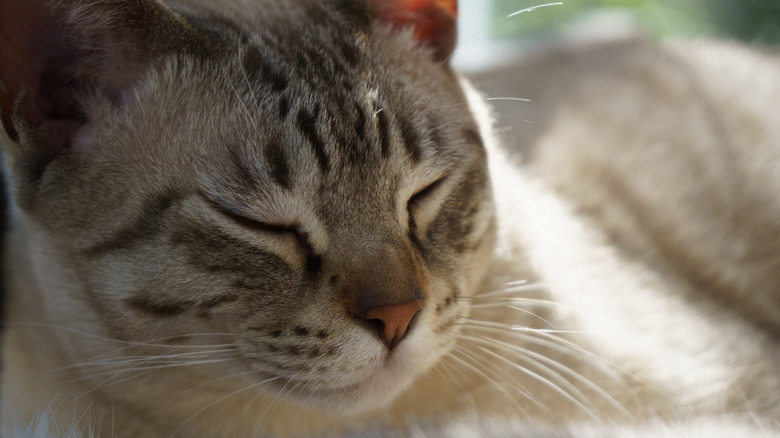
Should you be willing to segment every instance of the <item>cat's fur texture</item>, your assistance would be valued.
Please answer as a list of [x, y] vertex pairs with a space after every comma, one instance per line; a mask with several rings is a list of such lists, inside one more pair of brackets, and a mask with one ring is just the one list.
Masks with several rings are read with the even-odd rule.
[[[154, 0], [60, 1], [0, 0], [0, 99], [6, 172], [12, 196], [7, 268], [8, 299], [3, 348], [3, 433], [56, 434], [74, 426], [94, 435], [183, 437], [385, 435], [513, 436], [521, 431], [540, 436], [731, 432], [772, 434], [780, 417], [780, 277], [778, 247], [780, 129], [770, 114], [780, 97], [779, 65], [774, 55], [721, 46], [655, 48], [636, 41], [558, 65], [543, 59], [519, 71], [517, 83], [539, 83], [534, 75], [579, 74], [577, 82], [538, 90], [538, 107], [550, 109], [539, 127], [528, 169], [494, 143], [488, 113], [479, 96], [447, 66], [454, 42], [453, 2], [390, 0], [255, 0], [158, 2]], [[408, 331], [373, 315], [372, 309], [421, 303]]]

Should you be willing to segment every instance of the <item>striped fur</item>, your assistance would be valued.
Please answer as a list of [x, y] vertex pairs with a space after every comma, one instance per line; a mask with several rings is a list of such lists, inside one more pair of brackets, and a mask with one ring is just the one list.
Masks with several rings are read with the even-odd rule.
[[[764, 110], [777, 100], [776, 59], [767, 54], [705, 46], [691, 51], [701, 58], [680, 56], [677, 48], [654, 48], [634, 42], [564, 64], [538, 61], [518, 75], [533, 85], [547, 75], [574, 75], [565, 94], [547, 84], [538, 106], [547, 109], [528, 170], [496, 147], [483, 101], [448, 65], [456, 2], [449, 0], [0, 0], [0, 103], [6, 176], [12, 197], [6, 262], [7, 318], [3, 342], [2, 435], [61, 434], [123, 437], [456, 436], [540, 434], [550, 436], [647, 436], [644, 429], [705, 435], [719, 429], [762, 433], [777, 429], [780, 401], [776, 251], [776, 184], [777, 129]], [[401, 342], [369, 310], [407, 311], [417, 310]], [[765, 94], [742, 96], [751, 79], [764, 85]], [[753, 191], [740, 191], [727, 182], [732, 174]], [[750, 65], [754, 78], [729, 70]], [[618, 83], [623, 93], [607, 100]], [[727, 53], [733, 64], [712, 54]]]
[[[77, 148], [52, 153], [33, 176], [14, 173], [20, 235], [36, 235], [25, 270], [38, 279], [38, 267], [53, 262], [31, 296], [46, 309], [42, 318], [29, 318], [29, 304], [11, 300], [10, 324], [46, 323], [46, 327], [18, 329], [20, 337], [50, 332], [63, 370], [45, 385], [53, 400], [69, 399], [81, 390], [130, 409], [114, 412], [114, 423], [138, 408], [160, 434], [190, 436], [204, 424], [197, 413], [221, 397], [238, 390], [236, 401], [256, 414], [216, 421], [206, 435], [273, 429], [277, 421], [256, 416], [281, 404], [313, 410], [358, 412], [385, 406], [452, 346], [459, 328], [453, 321], [466, 313], [467, 284], [484, 268], [476, 253], [491, 245], [493, 215], [485, 149], [456, 76], [408, 33], [382, 23], [370, 2], [271, 1], [218, 4], [203, 1], [163, 4], [145, 0], [137, 2], [81, 2], [60, 24], [77, 47], [100, 52], [103, 38], [129, 38], [125, 47], [149, 49], [147, 63], [117, 96], [103, 96], [100, 89], [76, 95], [91, 133]], [[411, 331], [391, 360], [372, 321], [356, 318], [356, 309], [412, 299], [425, 303]], [[176, 39], [147, 39], [134, 20], [137, 15], [160, 24], [163, 33], [193, 40], [193, 47], [182, 47]], [[160, 358], [132, 366], [100, 372], [80, 364], [99, 356], [111, 363], [162, 354]], [[196, 363], [191, 367], [155, 368], [172, 352], [190, 352]], [[57, 331], [55, 326], [103, 336], [105, 341], [91, 342]], [[135, 426], [122, 426], [119, 436], [145, 435], [143, 422], [128, 418]], [[373, 374], [387, 375], [379, 387], [349, 388]], [[26, 156], [11, 152], [10, 172], [27, 167]], [[139, 60], [120, 49], [113, 63], [136, 66]], [[20, 143], [33, 142], [34, 131], [19, 127]], [[76, 304], [67, 312], [58, 312], [55, 302], [65, 299]], [[200, 345], [219, 345], [220, 354], [198, 353]], [[63, 1], [53, 11], [66, 13], [71, 3]], [[12, 402], [24, 417], [34, 410]], [[113, 35], [118, 22], [125, 33]]]

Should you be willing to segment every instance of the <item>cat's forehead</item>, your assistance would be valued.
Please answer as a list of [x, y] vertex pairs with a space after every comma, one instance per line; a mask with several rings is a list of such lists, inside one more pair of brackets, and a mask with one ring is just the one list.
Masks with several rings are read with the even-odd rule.
[[[376, 28], [373, 34], [349, 29], [339, 32], [346, 22], [337, 16], [326, 16], [302, 32], [258, 30], [234, 32], [233, 54], [215, 82], [220, 83], [228, 102], [225, 106], [232, 124], [222, 132], [227, 139], [222, 160], [232, 171], [220, 172], [223, 179], [252, 180], [252, 186], [262, 186], [264, 194], [282, 193], [286, 196], [316, 193], [318, 199], [358, 203], [387, 202], [381, 198], [436, 177], [470, 156], [463, 152], [463, 143], [475, 143], [474, 127], [456, 87], [447, 87], [453, 80], [434, 63], [411, 69], [399, 60], [402, 55], [408, 58], [412, 41], [389, 38]], [[230, 187], [241, 187], [249, 184], [232, 181]]]

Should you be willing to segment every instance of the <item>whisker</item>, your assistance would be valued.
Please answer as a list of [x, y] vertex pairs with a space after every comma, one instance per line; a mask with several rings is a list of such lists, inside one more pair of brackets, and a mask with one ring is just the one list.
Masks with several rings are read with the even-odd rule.
[[[151, 373], [165, 369], [209, 364], [226, 362], [230, 359], [214, 359], [212, 360], [206, 360], [186, 362], [163, 365], [145, 366], [132, 366], [119, 370], [115, 370], [92, 374], [87, 376], [83, 376], [69, 380], [66, 384], [100, 377], [106, 375], [110, 375], [108, 377], [74, 399], [74, 401], [78, 400], [86, 396], [99, 389], [115, 385], [145, 376]], [[116, 379], [127, 373], [136, 373], [123, 378]]]
[[558, 6], [563, 5], [563, 2], [552, 2], [554, 3], [550, 3], [538, 5], [523, 9], [510, 14], [506, 17], [503, 19], [508, 19], [524, 13], [531, 12], [538, 9], [551, 6]]
[[[245, 69], [242, 67], [240, 70], [242, 74], [244, 82], [250, 91], [255, 111], [259, 111], [260, 108], [256, 93], [250, 82], [246, 73]], [[242, 46], [241, 44], [242, 38], [239, 38], [238, 43], [238, 51], [240, 54], [242, 50]], [[241, 36], [243, 36], [243, 28], [241, 31]]]
[[279, 379], [279, 377], [274, 377], [247, 386], [238, 390], [234, 391], [211, 402], [205, 406], [199, 409], [183, 421], [182, 421], [177, 429], [173, 431], [172, 435], [177, 435], [180, 430], [189, 422], [191, 421], [197, 416], [209, 408], [235, 395], [240, 393], [257, 387], [261, 385], [266, 385], [271, 382], [275, 380]]
[[242, 96], [240, 96], [238, 92], [232, 83], [228, 82], [226, 83], [231, 89], [241, 105], [244, 111], [244, 114], [248, 122], [250, 122], [256, 131], [260, 130], [259, 129], [254, 118], [246, 105]]
[[94, 360], [75, 363], [60, 367], [46, 370], [47, 373], [57, 373], [76, 368], [97, 367], [101, 367], [137, 363], [152, 362], [157, 361], [168, 362], [182, 358], [209, 356], [222, 353], [232, 352], [234, 349], [219, 349], [217, 350], [209, 350], [193, 352], [148, 356], [121, 356], [117, 358], [110, 359]]
[[484, 98], [483, 101], [512, 101], [527, 102], [531, 102], [531, 99], [527, 98], [509, 97], [487, 97], [489, 98]]
[[483, 300], [481, 298], [475, 299], [471, 297], [459, 297], [459, 301], [471, 301], [470, 307], [475, 308], [479, 308], [493, 306], [503, 306], [514, 307], [513, 304], [518, 303], [528, 303], [536, 307], [550, 307], [554, 308], [563, 307], [572, 307], [569, 304], [556, 302], [548, 300], [528, 298], [497, 298], [492, 301], [478, 302]]
[[265, 417], [265, 416], [274, 410], [278, 401], [281, 401], [281, 398], [280, 398], [289, 384], [299, 375], [300, 375], [302, 371], [298, 371], [297, 373], [290, 378], [288, 380], [276, 394], [269, 405], [268, 405], [264, 411], [257, 419], [253, 426], [253, 430]]
[[[219, 377], [193, 386], [181, 391], [176, 395], [161, 405], [157, 406], [156, 410], [157, 409], [161, 409], [171, 404], [188, 393], [195, 390], [202, 388], [220, 381], [226, 380], [249, 374], [253, 374], [258, 372], [252, 370], [243, 372]], [[247, 410], [249, 407], [250, 403], [247, 407]], [[255, 398], [258, 396], [256, 394]]]
[[538, 9], [551, 6], [558, 6], [563, 5], [563, 2], [542, 4], [523, 9], [510, 14], [502, 18], [492, 22], [457, 45], [451, 54], [441, 61], [442, 65], [447, 63], [455, 53], [489, 30], [502, 22], [527, 12], [531, 12]]
[[542, 283], [534, 283], [530, 284], [511, 285], [506, 288], [488, 292], [473, 295], [472, 298], [481, 298], [493, 296], [498, 295], [504, 295], [515, 294], [523, 292], [538, 292], [547, 289], [546, 285]]
[[469, 325], [477, 327], [497, 329], [512, 332], [526, 332], [535, 333], [558, 334], [590, 334], [594, 332], [590, 331], [564, 330], [535, 328], [524, 326], [507, 324], [465, 316], [459, 317], [469, 322], [455, 323], [461, 325]]
[[[504, 101], [525, 102], [527, 103], [532, 101], [530, 99], [517, 97], [488, 97], [480, 99], [485, 102], [496, 101]], [[427, 113], [433, 111], [468, 106], [470, 102], [461, 102], [459, 103], [439, 106], [427, 108], [420, 112]], [[472, 111], [476, 111], [476, 109], [472, 109]]]
[[[522, 373], [527, 375], [547, 386], [568, 400], [576, 406], [585, 412], [595, 420], [599, 420], [599, 418], [592, 409], [588, 408], [584, 403], [579, 400], [560, 386], [549, 379], [519, 364], [515, 363], [492, 351], [483, 347], [476, 347], [480, 350], [503, 362], [508, 364]], [[591, 408], [596, 409], [585, 395], [572, 384], [563, 378], [548, 367], [546, 367], [536, 362], [532, 362], [537, 367], [548, 372], [553, 379], [557, 380], [571, 391], [584, 398]]]
[[[471, 355], [468, 351], [457, 345], [449, 356], [457, 360], [490, 383], [499, 391], [504, 393], [517, 404], [520, 409], [525, 410], [514, 397], [510, 395], [506, 387], [500, 383], [513, 380], [515, 385], [511, 389], [544, 410], [550, 410], [530, 394], [525, 387], [512, 376], [505, 373], [498, 375], [496, 371], [487, 369], [484, 371], [467, 362], [466, 359], [478, 365], [483, 366], [485, 365]], [[490, 371], [493, 377], [488, 375], [486, 371]], [[458, 353], [465, 357], [460, 357], [454, 353]]]
[[506, 309], [514, 310], [525, 314], [542, 322], [548, 326], [554, 328], [555, 326], [552, 322], [546, 319], [529, 309], [508, 304], [502, 304], [491, 303], [487, 304], [472, 306], [471, 307], [476, 309], [481, 315], [487, 312], [502, 315], [506, 315]]
[[[623, 381], [622, 377], [613, 370], [620, 369], [603, 358], [591, 352], [577, 344], [544, 330], [528, 330], [526, 331], [512, 331], [512, 335], [521, 338], [525, 341], [544, 347], [549, 348], [563, 354], [577, 354], [582, 360], [586, 360], [594, 366], [599, 365], [599, 370], [617, 381]], [[468, 323], [463, 323], [463, 325], [473, 329], [497, 332], [504, 334], [508, 332], [504, 327], [491, 326]]]
[[[232, 337], [236, 335], [232, 333], [201, 333], [174, 335], [153, 339], [147, 342], [121, 340], [117, 339], [109, 338], [69, 327], [65, 326], [51, 324], [39, 323], [11, 322], [5, 326], [18, 326], [38, 328], [54, 329], [66, 332], [77, 334], [86, 337], [130, 346], [151, 347], [182, 348], [201, 348], [205, 346], [193, 345], [180, 345], [160, 344], [160, 342], [171, 339], [176, 339], [184, 337], [228, 336]], [[212, 347], [215, 345], [204, 345], [207, 347]], [[219, 344], [222, 345], [231, 345], [229, 344]]]
[[537, 363], [542, 362], [563, 372], [585, 385], [607, 401], [629, 418], [633, 418], [632, 414], [620, 403], [607, 392], [591, 380], [569, 367], [548, 357], [528, 349], [492, 338], [480, 338], [472, 336], [464, 336], [464, 338], [472, 342], [493, 346], [515, 353], [519, 357], [526, 359], [530, 359]]

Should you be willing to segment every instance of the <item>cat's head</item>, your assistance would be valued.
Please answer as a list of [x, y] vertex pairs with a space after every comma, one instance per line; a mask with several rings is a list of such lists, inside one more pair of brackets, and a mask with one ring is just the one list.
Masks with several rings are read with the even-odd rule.
[[[14, 195], [31, 237], [29, 251], [50, 322], [124, 341], [204, 343], [204, 333], [230, 347], [213, 365], [199, 364], [199, 372], [216, 376], [241, 373], [270, 392], [295, 385], [297, 399], [353, 410], [371, 408], [389, 401], [452, 347], [467, 305], [461, 298], [472, 293], [485, 267], [493, 238], [493, 213], [485, 151], [459, 82], [447, 63], [455, 42], [455, 1], [384, 0], [177, 2], [167, 6], [154, 0], [75, 1], [5, 0], [0, 4], [0, 115], [8, 138], [4, 147]], [[113, 343], [64, 341], [74, 361], [117, 350]]]

